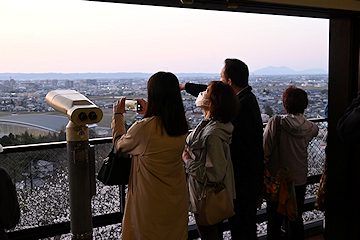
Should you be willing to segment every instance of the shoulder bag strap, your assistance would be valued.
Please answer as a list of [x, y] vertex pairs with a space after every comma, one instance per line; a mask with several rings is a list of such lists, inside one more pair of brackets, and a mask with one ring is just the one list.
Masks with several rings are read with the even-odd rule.
[[280, 150], [280, 143], [281, 127], [280, 122], [281, 118], [282, 117], [278, 115], [277, 117], [276, 115], [275, 122], [275, 137], [277, 148], [278, 155], [280, 166], [281, 169], [283, 167], [282, 160], [280, 153], [281, 153]]
[[203, 190], [201, 194], [202, 195], [200, 195], [198, 200], [200, 200], [204, 198], [206, 198], [206, 191], [207, 193], [206, 187], [208, 179], [208, 177], [206, 177], [206, 179], [204, 183]]

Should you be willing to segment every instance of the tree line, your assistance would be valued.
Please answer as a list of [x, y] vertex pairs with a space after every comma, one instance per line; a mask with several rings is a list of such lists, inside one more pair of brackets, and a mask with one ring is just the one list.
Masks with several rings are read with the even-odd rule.
[[0, 144], [3, 146], [8, 146], [21, 145], [28, 144], [43, 143], [48, 142], [65, 141], [66, 139], [66, 135], [65, 133], [62, 129], [59, 134], [53, 133], [52, 135], [50, 132], [46, 135], [41, 135], [37, 136], [30, 134], [26, 131], [23, 133], [19, 135], [15, 135], [11, 133], [0, 138]]
[[[10, 133], [9, 135], [5, 135], [1, 138], [0, 139], [0, 144], [3, 146], [7, 146], [24, 145], [28, 144], [45, 143], [52, 142], [65, 141], [66, 139], [66, 131], [62, 129], [59, 133], [50, 133], [50, 132], [46, 135], [41, 135], [37, 136], [33, 135], [26, 131], [24, 133], [17, 135]], [[95, 138], [96, 134], [94, 130], [90, 128], [88, 129], [89, 133], [89, 138]]]

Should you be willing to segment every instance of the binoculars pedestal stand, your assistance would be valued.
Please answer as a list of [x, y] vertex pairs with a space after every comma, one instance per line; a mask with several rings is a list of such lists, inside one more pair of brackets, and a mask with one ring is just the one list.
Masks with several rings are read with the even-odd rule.
[[81, 126], [76, 125], [70, 120], [66, 128], [67, 147], [68, 167], [68, 175], [70, 199], [70, 210], [71, 214], [70, 221], [71, 237], [73, 240], [78, 239], [92, 239], [92, 226], [91, 203], [91, 197], [95, 194], [94, 157], [94, 147], [89, 145], [89, 135], [87, 125]]

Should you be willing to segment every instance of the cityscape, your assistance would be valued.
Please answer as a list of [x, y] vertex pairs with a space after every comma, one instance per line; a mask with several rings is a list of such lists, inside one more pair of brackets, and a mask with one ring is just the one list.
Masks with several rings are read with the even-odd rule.
[[[128, 99], [141, 98], [146, 98], [148, 78], [128, 78], [124, 79], [88, 79], [66, 80], [0, 80], [0, 117], [5, 116], [28, 114], [60, 114], [46, 104], [45, 97], [49, 91], [61, 89], [73, 89], [85, 95], [104, 111], [104, 116], [97, 126], [88, 127], [96, 133], [95, 137], [112, 136], [110, 126], [112, 111], [112, 106], [114, 102], [124, 96]], [[23, 213], [21, 222], [16, 228], [20, 229], [29, 228], [40, 222], [45, 225], [61, 222], [69, 221], [69, 212], [63, 209], [69, 209], [68, 201], [67, 174], [65, 169], [66, 148], [55, 149], [29, 152], [35, 156], [27, 162], [27, 172], [19, 168], [18, 164], [14, 164], [15, 158], [10, 154], [2, 154], [2, 162], [11, 164], [21, 173], [18, 186], [20, 196], [25, 196], [21, 200], [28, 209], [37, 209], [33, 211], [27, 211]], [[252, 75], [249, 79], [249, 84], [257, 98], [264, 123], [266, 123], [271, 115], [280, 114], [285, 114], [282, 104], [282, 93], [290, 84], [304, 89], [308, 93], [309, 105], [305, 112], [306, 118], [314, 118], [325, 117], [325, 108], [328, 98], [328, 75], [290, 75], [256, 76]], [[118, 188], [105, 187], [97, 181], [96, 187], [101, 192], [92, 197], [92, 206], [96, 215], [111, 213], [116, 210], [120, 204]], [[320, 129], [319, 136], [310, 143], [308, 151], [309, 176], [321, 174], [324, 165], [325, 153], [322, 139], [327, 131], [325, 122], [319, 124]], [[192, 129], [204, 118], [201, 109], [195, 106], [195, 98], [182, 90], [182, 95], [186, 116]], [[199, 76], [195, 77], [179, 77], [179, 83], [192, 83], [207, 84], [211, 81], [220, 79], [220, 76]], [[111, 235], [108, 239], [119, 238], [118, 225], [106, 226], [106, 230], [95, 230], [94, 235]], [[96, 165], [101, 164], [107, 153], [109, 145], [97, 145], [97, 152]], [[317, 211], [308, 211], [302, 215], [306, 222], [323, 218], [325, 213]], [[143, 116], [134, 112], [124, 114], [128, 127], [135, 120], [139, 119]], [[306, 198], [316, 195], [318, 184], [310, 184], [307, 188]], [[266, 221], [257, 225], [257, 233], [263, 235], [266, 231]], [[230, 239], [230, 232], [226, 230], [224, 239]], [[194, 218], [190, 213], [189, 224], [194, 224]], [[69, 239], [69, 234], [63, 234], [64, 239]], [[47, 214], [49, 206], [53, 214]], [[29, 118], [22, 117], [24, 122]], [[104, 199], [108, 203], [104, 205]], [[262, 208], [266, 208], [263, 202]], [[47, 199], [45, 204], [43, 198]]]
[[[104, 118], [98, 125], [102, 130], [106, 129], [110, 130], [110, 125], [112, 110], [112, 106], [114, 102], [124, 96], [128, 99], [141, 98], [146, 99], [148, 78], [100, 79], [50, 80], [19, 80], [11, 79], [0, 81], [0, 116], [4, 116], [14, 114], [30, 113], [39, 114], [48, 114], [55, 111], [51, 107], [46, 104], [45, 97], [47, 93], [53, 90], [64, 89], [73, 89], [86, 96], [104, 111]], [[282, 104], [282, 93], [290, 84], [304, 89], [308, 94], [309, 103], [304, 115], [308, 118], [314, 118], [325, 117], [325, 109], [328, 99], [328, 75], [279, 75], [255, 76], [252, 74], [249, 78], [249, 85], [253, 87], [253, 92], [257, 98], [262, 115], [263, 123], [267, 122], [272, 115], [281, 114], [285, 114]], [[184, 91], [181, 92], [187, 119], [189, 120], [190, 126], [192, 129], [200, 122], [203, 117], [202, 110], [195, 106], [195, 98]], [[219, 80], [221, 76], [215, 76], [213, 74], [208, 76], [186, 77], [179, 77], [179, 83], [190, 83], [208, 84], [210, 81]], [[125, 117], [127, 124], [130, 125], [133, 121], [143, 116], [130, 111]], [[107, 131], [106, 136], [111, 136], [111, 131]]]

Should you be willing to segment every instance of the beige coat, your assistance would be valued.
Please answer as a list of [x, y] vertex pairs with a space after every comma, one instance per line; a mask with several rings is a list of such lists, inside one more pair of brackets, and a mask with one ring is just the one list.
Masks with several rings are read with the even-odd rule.
[[111, 126], [113, 131], [113, 138], [125, 134], [116, 140], [115, 145], [116, 149], [133, 155], [133, 159], [130, 176], [124, 215], [122, 223], [122, 240], [183, 240], [187, 239], [188, 233], [188, 214], [186, 180], [181, 156], [185, 145], [185, 135], [178, 137], [169, 137], [164, 130], [164, 135], [161, 134], [161, 130], [157, 117], [147, 118], [137, 122], [126, 133], [124, 125], [124, 120], [122, 115], [118, 114], [113, 117]]

